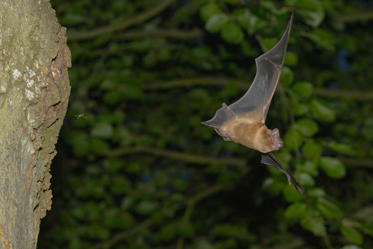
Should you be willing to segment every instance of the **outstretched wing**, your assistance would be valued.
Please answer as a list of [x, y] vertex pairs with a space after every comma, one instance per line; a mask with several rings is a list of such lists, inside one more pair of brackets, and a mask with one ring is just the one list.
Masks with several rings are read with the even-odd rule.
[[256, 63], [257, 73], [251, 86], [244, 96], [229, 106], [236, 114], [241, 114], [257, 110], [263, 113], [263, 119], [265, 120], [272, 98], [279, 80], [286, 52], [294, 14], [292, 14], [286, 30], [278, 43], [270, 50], [255, 59]]
[[295, 179], [292, 175], [285, 170], [275, 156], [271, 153], [266, 153], [268, 154], [262, 154], [261, 161], [261, 163], [274, 167], [278, 169], [284, 173], [287, 177], [288, 181], [289, 184], [293, 184], [297, 190], [301, 195], [304, 195], [303, 189], [301, 186]]
[[292, 13], [291, 17], [286, 30], [278, 43], [270, 50], [255, 59], [257, 70], [256, 75], [252, 84], [248, 91], [238, 100], [229, 106], [223, 105], [223, 107], [217, 110], [213, 118], [202, 123], [215, 128], [219, 128], [223, 123], [236, 115], [240, 115], [254, 111], [263, 114], [261, 118], [264, 122], [275, 90], [280, 77], [281, 72], [286, 52], [294, 14]]

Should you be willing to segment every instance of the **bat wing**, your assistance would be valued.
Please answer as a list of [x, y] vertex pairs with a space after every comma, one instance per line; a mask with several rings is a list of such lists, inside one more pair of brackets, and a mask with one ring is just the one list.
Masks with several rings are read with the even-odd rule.
[[279, 80], [287, 48], [288, 41], [293, 20], [293, 14], [292, 14], [287, 28], [279, 42], [270, 50], [255, 59], [256, 62], [257, 72], [253, 82], [251, 86], [244, 96], [229, 106], [235, 113], [240, 114], [250, 112], [254, 110], [262, 111], [263, 115], [263, 119], [265, 120], [273, 95]]
[[262, 163], [266, 165], [272, 166], [280, 170], [281, 171], [287, 176], [289, 184], [293, 184], [297, 190], [301, 195], [304, 195], [303, 189], [300, 184], [296, 181], [294, 177], [284, 169], [276, 157], [271, 153], [267, 153], [262, 155], [261, 162]]
[[270, 50], [255, 59], [257, 70], [253, 83], [247, 92], [240, 99], [228, 106], [227, 107], [224, 103], [222, 108], [218, 109], [213, 118], [203, 123], [204, 124], [218, 129], [223, 123], [236, 115], [244, 114], [250, 112], [257, 111], [262, 114], [262, 121], [264, 122], [275, 90], [280, 77], [281, 72], [286, 52], [294, 14], [292, 13], [291, 17], [286, 30], [278, 43]]

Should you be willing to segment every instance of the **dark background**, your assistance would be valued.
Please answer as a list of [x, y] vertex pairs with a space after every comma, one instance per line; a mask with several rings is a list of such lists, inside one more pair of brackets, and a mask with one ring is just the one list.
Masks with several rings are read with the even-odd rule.
[[[72, 88], [69, 109], [58, 143], [58, 155], [52, 165], [53, 208], [42, 222], [38, 246], [42, 249], [82, 248], [171, 249], [241, 249], [341, 248], [346, 249], [373, 248], [373, 144], [373, 65], [373, 1], [341, 0], [214, 0], [157, 0], [122, 1], [52, 0], [60, 24], [67, 26], [73, 66], [69, 71]], [[304, 187], [307, 196], [302, 198], [282, 173], [259, 163], [259, 153], [231, 142], [225, 142], [211, 129], [199, 123], [211, 117], [222, 102], [232, 103], [248, 89], [256, 71], [254, 59], [276, 43], [285, 29], [292, 8], [295, 8], [295, 18], [284, 69], [268, 115], [268, 128], [279, 128], [286, 145], [275, 154]]]

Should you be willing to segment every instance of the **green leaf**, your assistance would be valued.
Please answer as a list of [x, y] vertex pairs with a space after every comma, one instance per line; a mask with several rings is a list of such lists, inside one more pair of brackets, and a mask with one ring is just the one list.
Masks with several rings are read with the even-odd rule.
[[324, 190], [320, 188], [312, 188], [314, 189], [310, 189], [308, 192], [308, 196], [315, 198], [325, 197], [324, 196], [326, 195]]
[[359, 229], [364, 233], [368, 235], [373, 236], [373, 223], [369, 221], [365, 221], [367, 222], [361, 222], [359, 225]]
[[116, 90], [112, 90], [107, 92], [106, 92], [103, 98], [104, 102], [110, 105], [115, 105], [122, 101], [123, 99], [123, 93], [120, 91]]
[[298, 173], [297, 176], [298, 182], [303, 186], [314, 186], [314, 180], [311, 176], [311, 175], [304, 173]]
[[308, 174], [312, 176], [317, 176], [318, 174], [318, 169], [317, 165], [313, 162], [309, 161], [306, 161], [305, 163], [297, 165], [297, 169], [300, 172]]
[[295, 203], [294, 203], [287, 208], [285, 212], [285, 216], [289, 219], [302, 219], [307, 217], [307, 212], [308, 214], [307, 208], [305, 203], [297, 202]]
[[279, 181], [276, 180], [276, 181], [272, 178], [267, 178], [263, 183], [263, 188], [268, 190], [273, 196], [276, 196], [280, 194], [285, 186], [286, 186], [283, 182]]
[[289, 68], [285, 66], [284, 66], [282, 70], [281, 77], [280, 75], [280, 80], [283, 85], [288, 86], [292, 83], [294, 79], [294, 75], [292, 70]]
[[227, 22], [223, 27], [221, 31], [221, 35], [224, 40], [230, 43], [236, 44], [240, 43], [243, 39], [244, 35], [240, 27], [236, 23], [232, 22]]
[[139, 214], [144, 215], [148, 215], [155, 211], [158, 207], [158, 203], [154, 201], [153, 201], [144, 200], [140, 202], [136, 208], [136, 210]]
[[354, 245], [347, 245], [341, 248], [342, 249], [361, 249], [361, 247]]
[[161, 228], [159, 234], [156, 236], [158, 240], [163, 241], [169, 241], [175, 237], [178, 226], [178, 224], [174, 222], [171, 222], [171, 223], [164, 225]]
[[91, 132], [92, 136], [102, 138], [107, 138], [111, 137], [113, 133], [113, 129], [111, 125], [108, 123], [97, 123], [93, 128]]
[[363, 240], [363, 236], [354, 228], [342, 225], [341, 228], [341, 232], [343, 235], [349, 242], [357, 244], [362, 244]]
[[219, 6], [213, 3], [211, 3], [202, 7], [200, 11], [200, 15], [203, 21], [204, 20], [205, 22], [213, 15], [221, 12], [221, 10]]
[[296, 116], [302, 116], [308, 113], [308, 105], [301, 103], [297, 102], [299, 103], [296, 103], [296, 104], [292, 106], [293, 111]]
[[250, 14], [248, 10], [246, 9], [240, 9], [235, 11], [234, 15], [236, 18], [239, 24], [245, 29], [249, 27], [250, 25]]
[[312, 136], [317, 133], [318, 129], [318, 127], [317, 123], [310, 119], [304, 118], [303, 119], [297, 120], [294, 126], [295, 129], [305, 136], [309, 136], [308, 137]]
[[294, 66], [296, 65], [298, 61], [298, 57], [296, 53], [292, 52], [287, 52], [285, 57], [285, 61], [284, 64], [290, 66]]
[[316, 100], [313, 100], [310, 105], [310, 109], [315, 118], [322, 121], [329, 122], [333, 122], [335, 119], [335, 112], [331, 109], [323, 104]]
[[291, 129], [285, 134], [284, 139], [285, 146], [290, 149], [295, 149], [299, 147], [302, 143], [302, 138], [298, 131], [294, 129]]
[[225, 0], [223, 1], [229, 4], [235, 4], [240, 2], [242, 0]]
[[301, 97], [306, 98], [310, 97], [312, 95], [313, 91], [313, 87], [311, 83], [307, 82], [306, 82], [300, 81], [302, 82], [296, 82], [292, 89], [293, 89], [294, 92]]
[[111, 178], [110, 190], [115, 194], [119, 194], [117, 195], [128, 193], [131, 189], [131, 183], [125, 176], [118, 174], [120, 175], [116, 175]]
[[209, 18], [205, 26], [208, 31], [211, 32], [219, 32], [223, 27], [229, 20], [229, 18], [226, 14], [222, 13], [219, 13], [215, 14]]
[[117, 218], [118, 222], [118, 227], [122, 229], [127, 229], [131, 228], [135, 224], [135, 220], [131, 213], [127, 212], [122, 212], [121, 210], [121, 212]]
[[98, 155], [106, 155], [109, 151], [110, 147], [109, 147], [108, 143], [100, 139], [92, 139], [91, 143], [89, 144], [92, 152]]
[[68, 142], [72, 145], [74, 152], [77, 156], [81, 156], [85, 155], [89, 152], [90, 146], [87, 134], [80, 132], [74, 132], [68, 135]]
[[290, 160], [291, 160], [292, 156], [290, 152], [283, 150], [278, 151], [280, 152], [276, 152], [276, 155], [279, 161], [284, 165], [285, 165], [289, 164]]
[[[249, 22], [247, 27], [246, 28], [247, 32], [251, 35], [252, 35], [258, 31], [260, 29], [266, 26], [265, 22], [263, 20], [252, 14], [250, 14], [249, 17]], [[243, 25], [242, 23], [241, 25]]]
[[327, 144], [328, 149], [329, 148], [332, 149], [332, 150], [345, 155], [354, 156], [356, 155], [356, 152], [351, 145], [347, 144], [340, 143], [333, 141], [332, 141]]
[[324, 19], [325, 13], [322, 1], [318, 0], [286, 0], [285, 3], [287, 5], [295, 6], [297, 10], [296, 13], [302, 16], [307, 24], [314, 27], [317, 27], [322, 21]]
[[181, 221], [179, 224], [178, 229], [178, 234], [185, 238], [192, 238], [194, 234], [194, 229], [193, 225], [189, 222], [185, 221]]
[[276, 38], [264, 38], [261, 40], [263, 47], [264, 45], [265, 52], [269, 50], [275, 46], [275, 45], [278, 41], [278, 39]]
[[288, 202], [294, 202], [298, 201], [302, 199], [302, 196], [300, 194], [292, 184], [289, 184], [285, 186], [283, 190], [283, 194], [285, 198]]
[[314, 43], [320, 47], [333, 52], [335, 51], [335, 41], [334, 36], [331, 32], [324, 30], [320, 29], [316, 29], [304, 34], [304, 36], [308, 38], [314, 42]]
[[330, 157], [322, 157], [320, 161], [321, 166], [329, 177], [338, 179], [344, 177], [346, 173], [345, 166], [337, 159]]
[[302, 149], [303, 154], [308, 158], [312, 159], [316, 159], [320, 157], [321, 155], [322, 147], [321, 145], [317, 143], [312, 139], [313, 140], [308, 140], [305, 144]]
[[311, 231], [314, 235], [319, 236], [323, 236], [326, 234], [326, 230], [325, 226], [321, 217], [311, 215], [306, 218], [302, 219], [301, 222], [302, 227], [309, 231]]
[[340, 220], [343, 216], [342, 212], [338, 206], [333, 203], [329, 201], [324, 198], [319, 198], [321, 199], [318, 199], [316, 206], [319, 211], [322, 215], [324, 217], [328, 219]]
[[216, 249], [216, 248], [211, 242], [206, 239], [202, 238], [198, 238], [200, 239], [196, 239], [196, 244], [195, 242], [196, 246], [192, 248], [194, 249]]
[[244, 239], [249, 237], [249, 233], [246, 227], [244, 226], [237, 225], [231, 224], [221, 224], [223, 225], [218, 225], [213, 228], [213, 234], [220, 236], [231, 237], [239, 238]]
[[287, 11], [283, 8], [279, 8], [279, 6], [274, 4], [272, 1], [262, 1], [258, 2], [260, 5], [262, 7], [267, 11], [265, 12], [270, 12], [274, 14], [273, 16], [277, 16], [283, 14], [287, 14]]

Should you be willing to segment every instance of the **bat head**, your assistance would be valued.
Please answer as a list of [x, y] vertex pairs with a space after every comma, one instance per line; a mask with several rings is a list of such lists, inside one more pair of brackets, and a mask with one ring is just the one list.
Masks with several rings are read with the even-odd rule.
[[271, 135], [270, 135], [272, 143], [272, 150], [274, 151], [278, 150], [283, 146], [283, 142], [280, 136], [280, 133], [278, 129], [276, 128], [272, 130], [271, 131]]
[[251, 148], [255, 149], [263, 153], [269, 153], [269, 152], [278, 150], [283, 146], [283, 142], [280, 136], [279, 130], [277, 128], [272, 130], [268, 129], [263, 123], [262, 125], [256, 132], [256, 133], [253, 145]]

